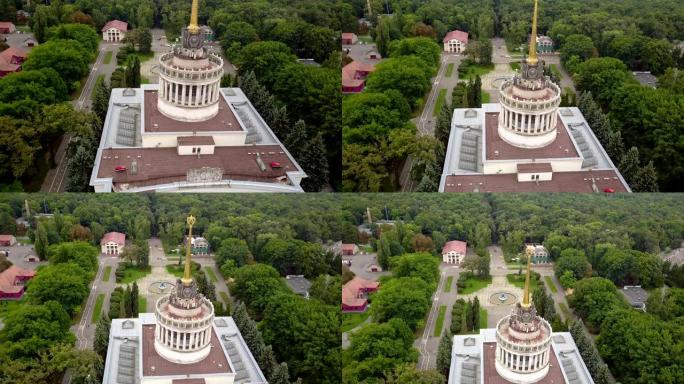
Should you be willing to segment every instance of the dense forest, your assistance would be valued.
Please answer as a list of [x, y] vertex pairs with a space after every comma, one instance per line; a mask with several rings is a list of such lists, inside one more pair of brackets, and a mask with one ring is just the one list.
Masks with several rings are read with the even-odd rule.
[[[634, 191], [676, 191], [680, 189], [684, 172], [684, 149], [681, 138], [684, 134], [684, 71], [684, 49], [681, 43], [684, 38], [684, 10], [676, 0], [650, 1], [646, 10], [641, 1], [598, 2], [591, 0], [540, 1], [539, 33], [549, 35], [554, 41], [564, 66], [574, 79], [577, 90], [581, 92], [579, 99], [580, 107], [612, 159]], [[404, 38], [427, 37], [439, 42], [449, 30], [458, 29], [469, 32], [471, 39], [480, 43], [494, 36], [502, 36], [506, 41], [510, 51], [525, 50], [531, 23], [532, 0], [521, 1], [503, 0], [452, 2], [438, 0], [426, 1], [372, 1], [373, 16], [369, 17], [366, 1], [353, 1], [355, 16], [371, 19], [371, 31], [363, 23], [351, 30], [363, 34], [370, 32], [380, 50], [393, 55], [386, 47]], [[349, 180], [349, 190], [367, 191], [388, 190], [394, 175], [382, 143], [367, 148], [345, 142], [344, 180]], [[433, 186], [430, 180], [440, 174], [441, 164], [436, 170], [429, 164], [415, 171], [414, 179], [422, 184], [418, 190], [429, 191]], [[384, 115], [401, 115], [403, 110], [397, 106], [389, 106], [377, 97], [371, 100], [358, 99], [354, 106], [361, 101], [373, 109], [384, 108]], [[658, 88], [654, 89], [637, 83], [630, 71], [649, 71], [658, 77]], [[379, 130], [377, 126], [393, 128], [397, 124], [369, 116], [372, 127], [363, 126], [370, 136]], [[343, 133], [346, 127], [348, 110], [343, 103]], [[394, 88], [404, 87], [398, 81]]]
[[[261, 1], [241, 2], [217, 0], [200, 2], [200, 22], [213, 28], [217, 40], [228, 58], [238, 68], [239, 80], [228, 76], [222, 86], [239, 85], [309, 176], [302, 184], [308, 192], [339, 187], [341, 166], [340, 121], [340, 79], [339, 30], [354, 23], [352, 7], [341, 2], [316, 1], [274, 2]], [[14, 74], [3, 78], [3, 89], [13, 90], [0, 95], [0, 141], [8, 151], [0, 151], [4, 166], [0, 170], [0, 184], [4, 190], [38, 190], [40, 182], [54, 161], [55, 141], [65, 133], [74, 137], [69, 149], [69, 191], [87, 191], [87, 169], [91, 166], [102, 123], [93, 120], [93, 115], [77, 112], [79, 121], [88, 121], [76, 127], [49, 126], [50, 131], [24, 129], [29, 125], [41, 125], [41, 108], [28, 109], [29, 113], [17, 112], [14, 104], [21, 100], [21, 106], [62, 104], [80, 90], [80, 83], [97, 51], [98, 31], [109, 19], [125, 20], [140, 33], [131, 34], [136, 40], [130, 47], [140, 46], [137, 36], [149, 36], [148, 28], [164, 28], [170, 41], [174, 41], [189, 19], [190, 1], [132, 1], [110, 2], [98, 0], [78, 0], [73, 2], [53, 1], [46, 5], [32, 3], [24, 9], [33, 15], [26, 21], [38, 40], [45, 45], [35, 49], [24, 68], [29, 74]], [[136, 55], [122, 54], [116, 57], [127, 66], [126, 74], [123, 67], [112, 75], [111, 87], [136, 87], [140, 85], [140, 75], [134, 73], [140, 64], [135, 62]], [[98, 81], [93, 107], [100, 120], [104, 118], [110, 86]], [[10, 20], [16, 20], [16, 9], [21, 9], [21, 2], [3, 0], [0, 4], [0, 14], [8, 14]], [[50, 91], [45, 94], [35, 94], [33, 86], [38, 84]], [[52, 81], [54, 76], [48, 69], [54, 69], [65, 83]], [[314, 60], [313, 66], [299, 60]]]
[[[78, 316], [88, 292], [88, 285], [96, 273], [99, 238], [108, 231], [122, 231], [134, 241], [124, 252], [119, 268], [147, 263], [149, 256], [137, 251], [150, 236], [158, 236], [168, 250], [177, 247], [182, 242], [187, 214], [194, 214], [198, 219], [195, 229], [210, 241], [217, 264], [236, 302], [228, 305], [250, 349], [270, 382], [284, 383], [301, 378], [304, 382], [331, 384], [339, 382], [340, 364], [339, 326], [340, 259], [323, 248], [331, 240], [355, 241], [357, 237], [353, 216], [342, 214], [339, 198], [332, 195], [274, 195], [267, 199], [260, 195], [245, 195], [230, 197], [215, 195], [146, 196], [71, 194], [64, 195], [20, 194], [0, 194], [0, 232], [26, 236], [35, 242], [36, 253], [49, 262], [28, 285], [26, 297], [6, 313], [4, 307], [0, 308], [7, 330], [0, 333], [0, 382], [22, 383], [21, 371], [41, 383], [56, 382], [67, 366], [99, 378], [107, 348], [108, 323], [104, 320], [98, 323], [95, 345], [96, 354], [86, 354], [71, 349], [74, 338], [68, 331], [71, 317]], [[111, 299], [119, 309], [110, 309], [108, 318], [134, 316], [138, 311], [130, 304], [138, 295], [135, 285], [132, 291], [119, 289]], [[288, 274], [305, 275], [312, 283], [309, 300], [299, 297], [285, 283], [283, 277]], [[213, 286], [201, 273], [197, 276], [199, 289], [215, 302]], [[32, 214], [29, 218], [30, 227], [16, 223], [15, 218], [25, 216], [27, 204]], [[31, 328], [21, 328], [20, 316], [31, 317]], [[60, 359], [54, 364], [44, 364], [59, 353]], [[42, 330], [34, 326], [41, 322], [51, 325]], [[38, 344], [32, 343], [36, 338], [45, 340]]]

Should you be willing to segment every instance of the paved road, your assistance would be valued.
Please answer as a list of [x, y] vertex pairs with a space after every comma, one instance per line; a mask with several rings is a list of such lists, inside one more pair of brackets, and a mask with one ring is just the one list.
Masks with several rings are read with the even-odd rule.
[[[440, 60], [440, 66], [436, 75], [432, 80], [432, 87], [429, 93], [420, 116], [412, 121], [417, 125], [418, 135], [428, 135], [433, 136], [436, 123], [437, 117], [433, 115], [433, 111], [438, 100], [440, 89], [446, 89], [446, 102], [451, 102], [451, 95], [453, 88], [459, 83], [458, 72], [458, 67], [463, 57], [461, 55], [442, 53]], [[404, 166], [400, 174], [400, 180], [401, 190], [405, 192], [414, 191], [417, 186], [417, 182], [411, 178], [412, 160], [409, 156], [405, 162]], [[454, 64], [451, 76], [446, 76], [449, 64]]]
[[[100, 75], [104, 75], [109, 80], [116, 67], [116, 55], [119, 48], [119, 44], [100, 42], [98, 57], [95, 62], [91, 67], [90, 73], [78, 99], [72, 101], [76, 110], [85, 110], [91, 108], [91, 104], [92, 95], [97, 79]], [[61, 139], [60, 144], [55, 155], [55, 168], [49, 170], [44, 180], [41, 188], [41, 192], [57, 193], [65, 191], [67, 183], [67, 170], [68, 160], [66, 154], [68, 146], [71, 140], [70, 136], [65, 134]], [[112, 51], [112, 61], [108, 64], [104, 64], [104, 60], [107, 51]]]
[[[81, 318], [79, 323], [71, 327], [71, 331], [76, 335], [77, 339], [76, 347], [79, 349], [92, 349], [96, 326], [91, 320], [97, 298], [100, 294], [104, 294], [104, 300], [102, 310], [106, 313], [109, 307], [109, 298], [116, 285], [115, 280], [115, 273], [118, 262], [118, 256], [100, 255], [98, 265], [98, 270], [94, 279], [90, 286], [90, 293], [82, 312]], [[109, 265], [112, 269], [108, 280], [104, 282], [104, 272]]]
[[368, 253], [366, 254], [359, 254], [352, 256], [343, 256], [343, 260], [351, 260], [352, 262], [350, 269], [355, 275], [367, 280], [376, 281], [382, 276], [388, 275], [392, 274], [388, 271], [380, 272], [370, 272], [369, 269], [370, 265], [374, 264], [378, 265], [376, 253]]
[[[451, 308], [458, 297], [456, 284], [460, 271], [458, 267], [452, 265], [442, 264], [440, 267], [440, 280], [437, 289], [432, 298], [432, 306], [430, 310], [422, 336], [414, 342], [414, 346], [420, 351], [420, 357], [418, 363], [419, 370], [435, 369], [436, 365], [436, 358], [441, 335], [448, 328], [451, 323]], [[438, 338], [433, 336], [439, 312], [440, 306], [446, 306], [446, 313], [443, 324], [443, 328]], [[452, 276], [451, 289], [449, 292], [443, 292], [450, 276]]]

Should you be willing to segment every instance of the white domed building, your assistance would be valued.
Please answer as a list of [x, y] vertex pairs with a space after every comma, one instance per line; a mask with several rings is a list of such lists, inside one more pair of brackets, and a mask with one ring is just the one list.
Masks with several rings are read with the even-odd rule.
[[531, 263], [528, 259], [526, 280], [522, 302], [517, 303], [511, 313], [498, 321], [496, 328], [490, 329], [481, 329], [479, 335], [454, 335], [448, 384], [532, 384], [536, 383], [555, 384], [594, 384], [593, 380], [570, 333], [566, 332], [553, 332], [549, 323], [537, 314], [534, 304], [530, 301], [530, 287]]
[[95, 192], [304, 192], [300, 184], [306, 174], [261, 116], [240, 88], [221, 88], [221, 80], [224, 74], [224, 61], [205, 41], [206, 35], [198, 25], [198, 0], [194, 0], [190, 24], [182, 32], [182, 41], [169, 52], [162, 55], [156, 68], [159, 78], [159, 84], [145, 84], [136, 89], [113, 89], [90, 181]]
[[439, 192], [632, 192], [577, 107], [560, 107], [562, 89], [544, 74], [544, 61], [537, 57], [536, 46], [538, 5], [535, 1], [533, 23], [528, 56], [521, 64], [521, 72], [510, 78], [493, 79], [493, 83], [501, 82], [497, 93], [498, 103], [483, 104], [481, 108], [462, 108], [454, 110], [445, 162], [439, 188]]
[[[178, 279], [171, 293], [163, 296], [156, 301], [154, 313], [141, 313], [137, 319], [112, 319], [107, 355], [102, 384], [268, 384], [264, 376], [235, 323], [231, 317], [215, 317], [213, 304], [199, 292], [191, 273], [191, 254], [188, 248], [183, 279]], [[195, 217], [188, 216], [188, 232], [191, 237]]]

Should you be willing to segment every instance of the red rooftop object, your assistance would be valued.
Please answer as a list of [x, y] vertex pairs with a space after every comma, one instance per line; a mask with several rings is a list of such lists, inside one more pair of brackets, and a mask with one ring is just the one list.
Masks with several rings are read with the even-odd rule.
[[368, 293], [377, 291], [379, 286], [379, 282], [366, 280], [357, 276], [343, 286], [342, 291], [342, 312], [363, 312], [367, 309], [368, 301], [367, 297]]
[[277, 169], [282, 167], [282, 164], [279, 162], [275, 162], [275, 161], [270, 163], [271, 168], [273, 168]]
[[603, 191], [603, 192], [608, 193], [615, 193], [615, 189], [611, 188], [605, 188]]
[[453, 251], [464, 255], [466, 254], [467, 243], [462, 241], [453, 240], [446, 243], [445, 244], [442, 251], [442, 255]]
[[123, 172], [127, 170], [128, 169], [124, 166], [116, 166], [115, 168], [115, 172]]

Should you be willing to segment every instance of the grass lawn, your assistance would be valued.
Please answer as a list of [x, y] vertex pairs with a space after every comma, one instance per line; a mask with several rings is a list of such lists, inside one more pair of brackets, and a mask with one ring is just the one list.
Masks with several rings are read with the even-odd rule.
[[447, 307], [443, 305], [439, 307], [439, 311], [434, 330], [433, 331], [433, 336], [436, 337], [440, 337], [441, 335]]
[[453, 73], [454, 65], [454, 63], [449, 63], [447, 67], [445, 76], [447, 77], [451, 77]]
[[459, 68], [459, 75], [460, 79], [468, 80], [473, 79], [478, 75], [481, 77], [486, 74], [490, 72], [494, 69], [494, 64], [488, 65], [482, 65], [475, 63], [462, 63]]
[[370, 316], [370, 312], [368, 310], [363, 313], [342, 313], [342, 321], [341, 332], [347, 332], [355, 328], [366, 320]]
[[109, 281], [111, 273], [112, 268], [111, 266], [107, 266], [105, 269], [103, 276], [103, 281], [105, 282]]
[[453, 285], [453, 276], [449, 276], [443, 289], [443, 290], [445, 293], [449, 293], [450, 292]]
[[231, 300], [229, 296], [226, 292], [222, 291], [219, 291], [219, 294], [223, 300], [224, 304], [229, 305], [230, 305], [231, 301]]
[[104, 64], [106, 65], [111, 63], [112, 57], [113, 55], [113, 51], [107, 51], [104, 58], [103, 63]]
[[565, 320], [571, 319], [572, 317], [572, 313], [565, 303], [564, 302], [560, 302], [559, 305], [560, 308]]
[[446, 94], [447, 89], [443, 88], [442, 87], [439, 91], [438, 97], [433, 109], [432, 113], [433, 117], [438, 116], [440, 112], [443, 105], [445, 104]]
[[216, 283], [218, 280], [212, 268], [208, 266], [207, 265], [204, 269], [209, 279], [214, 283]]
[[147, 77], [143, 76], [141, 76], [141, 84], [149, 84], [150, 82], [150, 81]]
[[95, 307], [91, 315], [91, 323], [97, 323], [101, 317], [103, 304], [105, 295], [103, 294], [99, 294], [96, 300]]
[[147, 312], [147, 298], [140, 296], [138, 298], [138, 311], [139, 313], [143, 313]]
[[521, 66], [520, 62], [511, 62], [509, 64], [512, 70], [516, 71], [520, 71]]
[[556, 293], [558, 292], [557, 288], [552, 279], [550, 276], [545, 276], [544, 278], [548, 286], [552, 293]]
[[140, 268], [133, 266], [128, 266], [123, 269], [124, 273], [123, 278], [119, 279], [121, 280], [116, 282], [124, 284], [129, 284], [137, 280], [146, 276], [151, 273], [151, 267], [149, 266], [145, 268]]
[[475, 276], [467, 279], [466, 282], [466, 287], [457, 292], [462, 295], [470, 294], [482, 289], [491, 284], [492, 280], [491, 276], [486, 279], [481, 279]]
[[488, 313], [486, 309], [480, 308], [479, 312], [480, 328], [481, 329], [486, 329], [488, 326]]
[[363, 36], [358, 36], [358, 40], [363, 42], [365, 43], [369, 43], [369, 44], [374, 42], [371, 36], [369, 35], [361, 35]]
[[490, 95], [489, 93], [485, 91], [481, 91], [481, 101], [484, 105], [484, 103], [489, 103], [490, 101]]
[[31, 31], [30, 27], [27, 25], [17, 25], [16, 28], [17, 30], [22, 32], [23, 33], [30, 33]]
[[[525, 274], [520, 275], [516, 274], [508, 274], [507, 277], [508, 282], [513, 285], [519, 288], [524, 289], [525, 279]], [[536, 282], [538, 281], [531, 277], [530, 282], [531, 288], [531, 292], [535, 290], [536, 288], [538, 283]]]
[[[178, 265], [177, 263], [175, 264], [170, 264], [166, 265], [166, 270], [171, 274], [179, 278], [183, 277], [184, 271], [184, 264], [182, 264]], [[193, 276], [200, 270], [200, 266], [197, 262], [192, 262], [192, 270]]]

